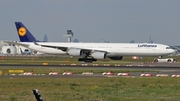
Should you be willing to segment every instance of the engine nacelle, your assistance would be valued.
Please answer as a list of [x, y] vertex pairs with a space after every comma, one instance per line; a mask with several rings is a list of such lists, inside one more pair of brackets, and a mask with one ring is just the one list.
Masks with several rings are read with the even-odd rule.
[[105, 59], [106, 55], [106, 53], [104, 52], [95, 52], [90, 55], [95, 59]]
[[110, 59], [115, 60], [122, 60], [123, 58], [123, 56], [112, 56], [114, 57], [109, 57]]
[[70, 51], [69, 49], [67, 53], [70, 55], [75, 56], [81, 56], [82, 52], [82, 50], [80, 49], [70, 49]]

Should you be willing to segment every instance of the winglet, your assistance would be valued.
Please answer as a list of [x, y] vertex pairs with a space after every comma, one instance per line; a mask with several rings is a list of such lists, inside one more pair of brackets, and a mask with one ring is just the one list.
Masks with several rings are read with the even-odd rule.
[[40, 45], [36, 42], [34, 42], [35, 45]]
[[20, 49], [22, 55], [23, 53], [23, 52], [21, 48]]

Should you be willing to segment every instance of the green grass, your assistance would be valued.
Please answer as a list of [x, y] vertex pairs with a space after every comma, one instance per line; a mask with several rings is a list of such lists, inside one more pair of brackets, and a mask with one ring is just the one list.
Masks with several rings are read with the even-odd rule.
[[[29, 56], [7, 56], [6, 55], [5, 60], [0, 60], [0, 64], [37, 64], [48, 63], [48, 65], [56, 65], [65, 64], [69, 65], [74, 63], [77, 64], [83, 64], [77, 61], [78, 57], [71, 58], [67, 56], [51, 56], [45, 57]], [[143, 59], [134, 60], [130, 57], [124, 57], [123, 60], [112, 60], [108, 59], [102, 60], [98, 60], [97, 62], [93, 62], [93, 64], [109, 64], [113, 65], [115, 64], [119, 64], [123, 65], [135, 62], [153, 62], [154, 58], [158, 58], [156, 57], [143, 57]], [[180, 59], [180, 57], [179, 56], [175, 56], [171, 58], [176, 58], [178, 62]], [[166, 58], [165, 56], [164, 58]]]
[[15, 78], [11, 77], [13, 78], [1, 78], [0, 83], [1, 87], [0, 92], [0, 97], [1, 101], [11, 101], [8, 99], [15, 99], [12, 101], [35, 101], [33, 95], [31, 91], [33, 89], [39, 89], [41, 95], [44, 100], [45, 101], [100, 101], [153, 101], [179, 101], [180, 99], [180, 79], [176, 78], [125, 78], [121, 77], [115, 78]]
[[[51, 78], [53, 77], [39, 78], [32, 77], [24, 78], [15, 78], [12, 76], [5, 78], [0, 78], [0, 101], [36, 101], [32, 93], [32, 89], [39, 89], [42, 97], [46, 101], [104, 101], [180, 101], [180, 78], [172, 78], [168, 77], [164, 78], [158, 78], [154, 77], [146, 78], [148, 77], [142, 78], [141, 77], [133, 78], [116, 77], [110, 78]], [[5, 60], [0, 60], [0, 64], [42, 64], [44, 61], [51, 65], [58, 64], [62, 64], [64, 63], [69, 64], [74, 63], [78, 63], [77, 58], [61, 57], [22, 57], [6, 57]], [[141, 70], [126, 70], [104, 69], [106, 70], [98, 69], [89, 69], [77, 68], [79, 69], [73, 68], [34, 68], [30, 67], [26, 68], [2, 67], [0, 70], [3, 71], [3, 75], [8, 74], [8, 69], [22, 69], [26, 71], [34, 71], [34, 73], [43, 73], [47, 74], [51, 71], [57, 71], [61, 73], [65, 70], [70, 71], [77, 73], [87, 72], [91, 70], [96, 73], [101, 73], [106, 71], [121, 72], [141, 72]], [[145, 57], [139, 60], [132, 60], [131, 57], [125, 57], [123, 60], [119, 61], [112, 60], [111, 62], [109, 59], [99, 61], [94, 63], [105, 64], [126, 64], [132, 62], [152, 62], [154, 57]], [[180, 60], [179, 57], [174, 57], [178, 60]]]

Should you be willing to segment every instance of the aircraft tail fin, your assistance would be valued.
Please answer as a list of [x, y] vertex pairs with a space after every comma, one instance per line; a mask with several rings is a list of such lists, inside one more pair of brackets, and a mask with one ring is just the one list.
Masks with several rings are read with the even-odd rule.
[[16, 27], [19, 38], [21, 42], [35, 42], [39, 41], [37, 40], [36, 39], [30, 32], [23, 24], [24, 23], [19, 22], [15, 22]]

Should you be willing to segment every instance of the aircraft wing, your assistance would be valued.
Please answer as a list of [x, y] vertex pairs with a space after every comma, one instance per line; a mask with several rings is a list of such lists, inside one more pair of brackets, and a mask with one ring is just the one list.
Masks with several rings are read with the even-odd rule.
[[62, 47], [49, 45], [42, 45], [36, 42], [33, 43], [36, 45], [40, 45], [38, 46], [46, 47], [50, 48], [59, 49], [63, 51], [65, 51], [69, 48], [67, 47]]
[[25, 43], [16, 42], [10, 41], [3, 41], [6, 43], [12, 44], [20, 46], [23, 46], [28, 48], [29, 44]]
[[[63, 51], [67, 51], [69, 49], [74, 49], [72, 48], [77, 49], [78, 49], [80, 48], [72, 47], [61, 47], [57, 46], [59, 47], [55, 46], [43, 45], [40, 46], [52, 48], [59, 49]], [[92, 51], [93, 50], [85, 49], [80, 49], [83, 50], [84, 53], [88, 53]]]
[[57, 49], [59, 49], [63, 51], [67, 51], [69, 49], [80, 49], [85, 53], [89, 53], [93, 51], [105, 52], [106, 51], [99, 50], [95, 50], [83, 48], [71, 47], [62, 47], [64, 46], [60, 47], [62, 46], [57, 46], [47, 45], [43, 45], [39, 44], [36, 42], [34, 43], [37, 45], [39, 45], [43, 47], [47, 47]]
[[41, 45], [42, 47], [46, 47], [50, 48], [59, 49], [63, 51], [65, 51], [69, 48], [67, 47], [61, 47], [53, 46], [45, 45]]

